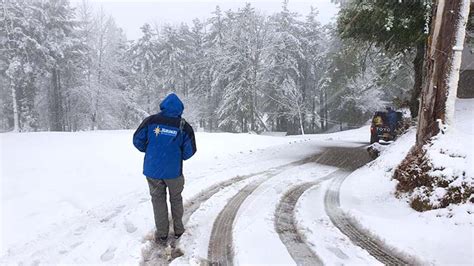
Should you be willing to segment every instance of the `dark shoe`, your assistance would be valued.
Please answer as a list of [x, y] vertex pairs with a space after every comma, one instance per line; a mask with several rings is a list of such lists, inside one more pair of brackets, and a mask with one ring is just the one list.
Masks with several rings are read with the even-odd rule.
[[183, 234], [183, 233], [179, 234], [176, 234], [174, 235], [175, 239], [179, 239]]
[[155, 242], [160, 245], [166, 245], [167, 243], [168, 237], [166, 236], [160, 236], [162, 237], [157, 237], [155, 238]]

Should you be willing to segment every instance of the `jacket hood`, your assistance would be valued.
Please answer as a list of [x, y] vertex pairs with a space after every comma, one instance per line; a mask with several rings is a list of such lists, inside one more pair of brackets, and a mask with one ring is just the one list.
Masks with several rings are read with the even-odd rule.
[[161, 102], [160, 106], [161, 114], [168, 117], [181, 117], [182, 114], [184, 109], [184, 106], [182, 102], [176, 94], [172, 93], [171, 93]]

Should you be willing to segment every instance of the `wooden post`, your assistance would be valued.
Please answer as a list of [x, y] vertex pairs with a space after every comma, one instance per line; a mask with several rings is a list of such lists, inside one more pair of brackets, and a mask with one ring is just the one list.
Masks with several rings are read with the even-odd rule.
[[448, 108], [448, 117], [451, 108], [449, 105], [454, 103], [447, 102], [448, 98], [455, 97], [457, 86], [455, 82], [459, 76], [459, 61], [458, 57], [459, 43], [462, 45], [465, 34], [465, 28], [469, 11], [469, 0], [461, 0], [457, 1], [445, 0], [438, 0], [433, 9], [434, 13], [427, 49], [425, 56], [425, 71], [424, 82], [422, 91], [416, 142], [416, 147], [419, 148], [425, 144], [430, 138], [438, 133], [440, 129], [440, 125], [450, 121], [446, 118]]

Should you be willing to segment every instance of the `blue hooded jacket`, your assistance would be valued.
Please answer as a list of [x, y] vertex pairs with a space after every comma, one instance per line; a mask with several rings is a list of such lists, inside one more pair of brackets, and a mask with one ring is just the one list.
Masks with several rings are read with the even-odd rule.
[[389, 108], [387, 108], [387, 112], [386, 116], [388, 124], [392, 134], [393, 134], [395, 129], [398, 122], [398, 118], [397, 114], [393, 109]]
[[183, 104], [176, 94], [172, 93], [165, 98], [160, 105], [161, 112], [157, 114], [147, 117], [140, 125], [133, 135], [133, 145], [140, 151], [145, 153], [143, 174], [147, 177], [157, 179], [167, 179], [176, 178], [182, 175], [182, 162], [192, 157], [196, 151], [196, 146], [194, 132], [191, 126], [181, 118], [184, 108]]

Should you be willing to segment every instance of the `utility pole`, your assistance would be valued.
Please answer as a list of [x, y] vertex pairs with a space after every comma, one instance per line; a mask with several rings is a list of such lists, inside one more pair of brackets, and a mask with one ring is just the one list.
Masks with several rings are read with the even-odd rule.
[[419, 118], [416, 141], [416, 148], [421, 148], [431, 137], [437, 135], [444, 124], [452, 125], [454, 113], [454, 105], [459, 77], [459, 70], [461, 62], [461, 55], [464, 42], [466, 25], [469, 13], [469, 5], [470, 0], [437, 0], [434, 6], [433, 15], [427, 49], [425, 56], [424, 80], [421, 95], [421, 101], [419, 111]]

